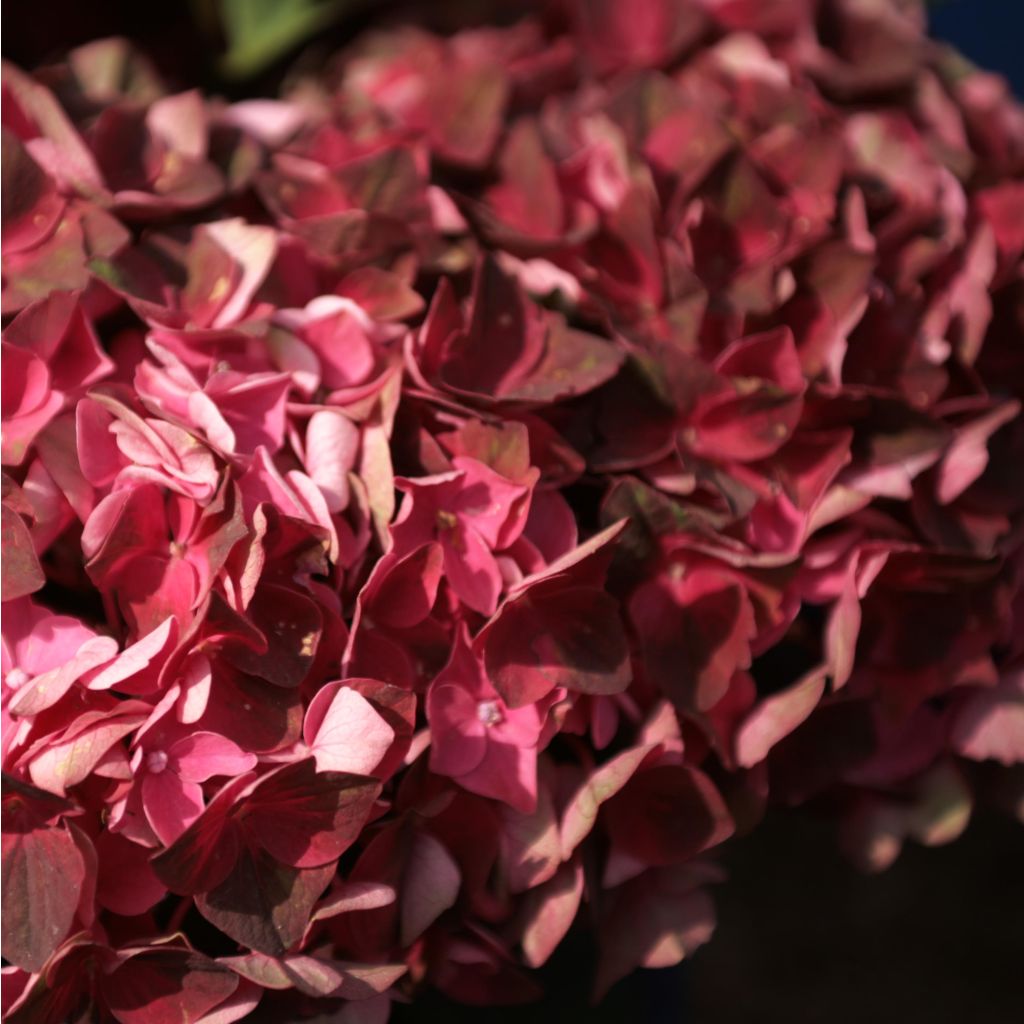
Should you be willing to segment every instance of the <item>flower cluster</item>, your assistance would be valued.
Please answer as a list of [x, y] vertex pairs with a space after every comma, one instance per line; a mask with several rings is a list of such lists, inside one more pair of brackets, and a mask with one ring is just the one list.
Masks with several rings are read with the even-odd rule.
[[10, 1021], [226, 1024], [261, 1009], [269, 1019], [378, 1024], [427, 984], [467, 1003], [517, 1002], [539, 994], [533, 978], [579, 917], [597, 932], [596, 996], [637, 966], [673, 965], [711, 936], [715, 846], [755, 827], [768, 804], [809, 805], [834, 819], [843, 849], [868, 870], [887, 866], [908, 837], [931, 845], [957, 836], [979, 794], [1019, 810], [1024, 793], [1024, 416], [1024, 115], [1003, 84], [927, 38], [918, 5], [890, 0], [565, 0], [511, 26], [468, 29], [444, 38], [410, 26], [364, 37], [319, 76], [293, 81], [281, 99], [229, 103], [169, 88], [123, 40], [98, 41], [35, 73], [4, 67], [3, 360], [3, 996]]

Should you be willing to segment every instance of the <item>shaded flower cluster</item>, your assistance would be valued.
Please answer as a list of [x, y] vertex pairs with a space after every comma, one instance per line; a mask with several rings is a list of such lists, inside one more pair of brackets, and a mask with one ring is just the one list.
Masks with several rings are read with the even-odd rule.
[[755, 827], [769, 805], [808, 805], [834, 819], [843, 849], [868, 871], [887, 867], [908, 838], [932, 845], [956, 838], [981, 797], [1021, 814], [1024, 765], [1024, 113], [1003, 84], [927, 38], [919, 5], [885, 0], [565, 0], [515, 24], [439, 36], [408, 26], [364, 37], [318, 77], [294, 81], [281, 99], [231, 103], [170, 89], [123, 40], [97, 41], [32, 74], [8, 65], [3, 76], [3, 934], [5, 1019], [22, 1022], [304, 1020], [377, 1024], [428, 985], [469, 1004], [510, 1003], [538, 996], [535, 975], [575, 924], [597, 930], [596, 997], [636, 967], [675, 964], [712, 935], [715, 846]]

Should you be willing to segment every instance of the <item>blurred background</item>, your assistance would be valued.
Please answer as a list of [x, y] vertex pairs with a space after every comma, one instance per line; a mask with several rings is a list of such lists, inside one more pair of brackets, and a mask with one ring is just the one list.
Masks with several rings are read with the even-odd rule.
[[[26, 67], [56, 58], [70, 47], [107, 35], [124, 35], [138, 42], [172, 81], [183, 87], [197, 85], [229, 95], [248, 95], [271, 86], [301, 51], [311, 64], [346, 43], [365, 26], [387, 19], [415, 18], [439, 29], [473, 21], [498, 9], [508, 21], [539, 4], [525, 0], [251, 0], [104, 0], [87, 4], [79, 0], [10, 0], [4, 7], [3, 55]], [[1024, 94], [1024, 0], [927, 0], [932, 31], [936, 37], [951, 42], [979, 66], [1005, 74], [1019, 96]]]
[[[891, 870], [871, 879], [857, 873], [840, 857], [830, 827], [806, 816], [780, 812], [770, 817], [751, 837], [728, 845], [721, 858], [731, 878], [715, 892], [720, 922], [713, 941], [677, 970], [639, 972], [617, 985], [599, 1008], [587, 1008], [591, 951], [585, 934], [574, 934], [542, 972], [549, 995], [542, 1005], [483, 1011], [453, 1006], [436, 997], [395, 1011], [394, 1022], [517, 1022], [674, 1024], [1015, 1024], [1024, 1019], [1024, 828], [982, 808], [957, 844], [929, 850], [909, 844]], [[3, 55], [28, 68], [57, 58], [67, 49], [105, 35], [124, 35], [143, 47], [175, 87], [197, 86], [231, 97], [272, 93], [296, 58], [311, 68], [372, 23], [412, 16], [438, 29], [472, 20], [482, 6], [469, 0], [105, 0], [97, 4], [74, 0], [13, 0], [4, 7]], [[933, 35], [952, 43], [978, 65], [1006, 75], [1018, 96], [1024, 96], [1024, 0], [941, 0], [929, 5]], [[524, 5], [507, 2], [496, 5], [511, 19]]]

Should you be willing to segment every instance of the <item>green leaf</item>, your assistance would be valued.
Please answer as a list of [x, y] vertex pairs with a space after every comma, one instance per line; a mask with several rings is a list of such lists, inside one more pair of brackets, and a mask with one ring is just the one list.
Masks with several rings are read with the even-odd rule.
[[347, 4], [346, 0], [220, 0], [219, 5], [221, 21], [228, 46], [221, 62], [222, 73], [231, 78], [245, 78], [255, 75], [300, 43], [312, 36], [338, 17]]

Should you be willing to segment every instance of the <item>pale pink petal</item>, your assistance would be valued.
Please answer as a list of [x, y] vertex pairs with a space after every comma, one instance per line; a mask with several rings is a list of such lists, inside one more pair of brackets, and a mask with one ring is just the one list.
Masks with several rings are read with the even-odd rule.
[[143, 720], [143, 714], [124, 714], [100, 721], [75, 733], [71, 738], [63, 739], [45, 748], [29, 762], [29, 774], [34, 785], [63, 797], [67, 788], [83, 781], [103, 759], [112, 745], [135, 730]]
[[37, 676], [18, 690], [9, 702], [9, 712], [16, 716], [35, 715], [55, 705], [82, 675], [108, 662], [117, 655], [117, 643], [111, 637], [94, 637], [85, 641], [74, 656], [62, 666]]
[[626, 750], [595, 770], [573, 794], [567, 804], [562, 816], [561, 835], [563, 856], [567, 858], [592, 829], [602, 804], [620, 791], [652, 752], [657, 749], [653, 744]]
[[349, 489], [348, 474], [354, 468], [359, 446], [359, 430], [347, 416], [332, 410], [322, 410], [314, 413], [307, 425], [305, 463], [307, 473], [320, 489], [331, 512], [336, 513], [345, 509], [349, 501]]
[[277, 252], [277, 232], [271, 227], [248, 224], [239, 217], [206, 225], [205, 231], [241, 266], [242, 276], [237, 287], [217, 315], [212, 326], [221, 327], [230, 325], [242, 317], [247, 310], [256, 291], [269, 271]]
[[367, 699], [350, 687], [342, 686], [333, 696], [314, 734], [306, 738], [316, 762], [318, 771], [339, 771], [371, 775], [394, 741], [394, 732]]
[[995, 760], [1008, 766], [1024, 762], [1024, 672], [992, 689], [980, 690], [968, 699], [957, 713], [952, 732], [952, 741], [956, 750], [972, 760]]
[[560, 866], [556, 875], [543, 885], [531, 891], [526, 901], [525, 924], [522, 940], [523, 951], [528, 965], [535, 968], [544, 964], [567, 933], [577, 913], [582, 896], [584, 879], [582, 865], [578, 857]]
[[506, 863], [509, 892], [514, 893], [524, 892], [547, 881], [556, 871], [562, 860], [558, 820], [552, 796], [547, 786], [541, 785], [538, 789], [537, 807], [533, 813], [525, 815], [508, 808], [502, 808], [502, 852]]
[[268, 99], [252, 99], [231, 104], [221, 115], [221, 121], [245, 131], [272, 149], [279, 149], [304, 123], [307, 115], [300, 104]]
[[1002, 403], [958, 430], [937, 469], [936, 498], [941, 505], [949, 504], [961, 495], [983, 472], [989, 461], [987, 444], [992, 435], [1002, 426], [1020, 413], [1020, 403], [1013, 399]]
[[207, 148], [207, 106], [201, 93], [196, 89], [163, 98], [154, 101], [147, 112], [146, 119], [148, 128], [176, 153], [193, 160], [205, 159]]
[[761, 701], [750, 713], [738, 729], [735, 742], [737, 762], [743, 767], [750, 767], [762, 761], [774, 745], [788, 735], [810, 715], [822, 697], [825, 688], [826, 672], [823, 668], [817, 668], [788, 688]]
[[89, 689], [98, 690], [109, 689], [144, 672], [147, 668], [173, 645], [177, 631], [174, 617], [168, 617], [156, 628], [128, 647], [110, 664], [88, 678], [86, 684]]
[[209, 441], [223, 452], [233, 454], [236, 449], [236, 436], [214, 401], [202, 391], [194, 391], [188, 396], [187, 409], [190, 423], [203, 432]]
[[312, 917], [312, 921], [328, 919], [348, 912], [374, 909], [393, 904], [398, 896], [393, 887], [383, 882], [344, 882], [318, 906]]
[[177, 719], [184, 724], [192, 724], [201, 718], [208, 704], [212, 679], [212, 669], [209, 659], [200, 653], [192, 656], [185, 665], [180, 683], [181, 689], [181, 697], [177, 707]]

